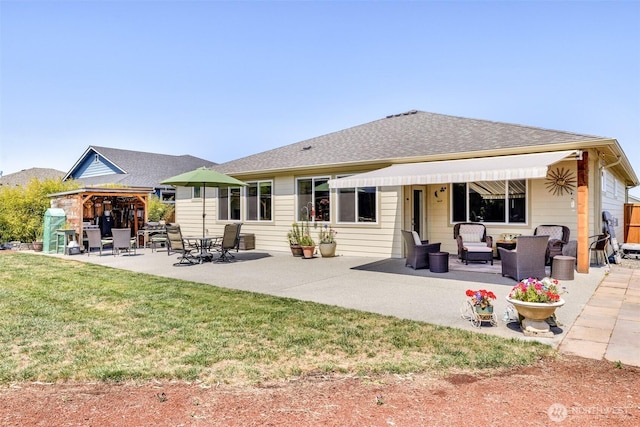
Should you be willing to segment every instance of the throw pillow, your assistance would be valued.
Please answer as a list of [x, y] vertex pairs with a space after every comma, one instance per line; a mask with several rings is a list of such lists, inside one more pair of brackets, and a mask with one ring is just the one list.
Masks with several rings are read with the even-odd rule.
[[416, 231], [412, 231], [412, 235], [414, 240], [415, 245], [418, 246], [422, 245], [421, 239]]

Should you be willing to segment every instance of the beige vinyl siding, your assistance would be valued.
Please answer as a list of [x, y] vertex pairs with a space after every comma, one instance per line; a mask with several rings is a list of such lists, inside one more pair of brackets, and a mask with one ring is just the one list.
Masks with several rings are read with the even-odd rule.
[[[573, 195], [569, 194], [565, 192], [561, 195], [554, 195], [552, 190], [547, 187], [548, 180], [544, 179], [529, 180], [529, 190], [530, 194], [529, 201], [529, 226], [530, 233], [521, 233], [524, 234], [533, 234], [537, 226], [547, 224], [556, 225], [564, 225], [570, 228], [570, 239], [577, 239], [577, 182], [574, 183]], [[577, 178], [577, 164], [574, 160], [570, 162], [563, 162], [550, 166], [549, 170], [564, 169], [569, 169], [573, 172], [573, 176]], [[571, 200], [573, 196], [574, 202], [574, 206], [571, 208]]]
[[[192, 199], [192, 187], [177, 187], [175, 204], [176, 210], [176, 223], [180, 225], [182, 234], [186, 236], [202, 236], [202, 198]], [[205, 205], [206, 209], [205, 228], [207, 235], [222, 235], [223, 226], [218, 226], [216, 222], [217, 216], [217, 188], [207, 188]]]
[[[601, 211], [608, 211], [617, 223], [614, 223], [615, 236], [620, 244], [624, 238], [624, 205], [625, 201], [624, 188], [624, 183], [615, 175], [609, 170], [604, 170], [606, 188], [603, 188], [602, 197]], [[599, 212], [600, 216], [603, 212]]]
[[451, 204], [450, 195], [451, 185], [444, 186], [447, 189], [436, 198], [434, 192], [439, 190], [443, 185], [429, 185], [426, 196], [427, 202], [427, 213], [428, 219], [427, 238], [431, 244], [441, 242], [441, 251], [448, 252], [452, 255], [457, 254], [457, 242], [453, 238], [453, 226], [450, 222], [450, 208]]

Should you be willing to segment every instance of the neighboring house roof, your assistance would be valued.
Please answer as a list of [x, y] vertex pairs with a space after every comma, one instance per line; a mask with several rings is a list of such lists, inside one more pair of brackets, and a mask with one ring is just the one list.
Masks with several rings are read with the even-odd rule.
[[74, 178], [89, 186], [104, 184], [120, 184], [132, 187], [143, 187], [166, 188], [170, 187], [159, 183], [165, 179], [204, 166], [211, 167], [217, 163], [189, 155], [169, 155], [95, 146], [89, 146], [80, 158], [66, 175], [64, 180]]
[[394, 115], [368, 123], [242, 158], [216, 166], [216, 170], [234, 175], [251, 174], [256, 172], [293, 170], [314, 167], [342, 165], [346, 167], [359, 165], [439, 160], [455, 158], [485, 157], [499, 154], [517, 154], [525, 152], [582, 148], [605, 143], [618, 144], [614, 139], [498, 122], [458, 117], [412, 110], [406, 113]]
[[20, 186], [28, 184], [30, 180], [35, 179], [41, 180], [50, 179], [61, 179], [65, 176], [65, 172], [54, 169], [44, 168], [32, 168], [0, 177], [0, 186]]

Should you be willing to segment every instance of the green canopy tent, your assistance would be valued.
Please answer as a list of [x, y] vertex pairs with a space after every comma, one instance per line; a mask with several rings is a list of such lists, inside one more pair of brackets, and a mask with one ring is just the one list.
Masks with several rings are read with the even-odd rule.
[[203, 208], [202, 219], [203, 239], [205, 236], [205, 221], [206, 213], [205, 209], [206, 191], [206, 187], [215, 187], [222, 188], [247, 186], [247, 184], [241, 181], [227, 175], [202, 166], [201, 168], [188, 172], [163, 180], [161, 184], [186, 187], [203, 187]]

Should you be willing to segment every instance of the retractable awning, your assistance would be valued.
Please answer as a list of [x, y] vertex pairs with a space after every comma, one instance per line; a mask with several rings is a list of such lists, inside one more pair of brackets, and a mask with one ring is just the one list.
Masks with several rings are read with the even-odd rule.
[[548, 166], [562, 160], [571, 155], [575, 155], [576, 150], [553, 152], [469, 159], [400, 164], [394, 165], [377, 170], [347, 177], [329, 180], [329, 188], [343, 188], [408, 185], [437, 184], [460, 182], [488, 181], [543, 178], [547, 175]]

